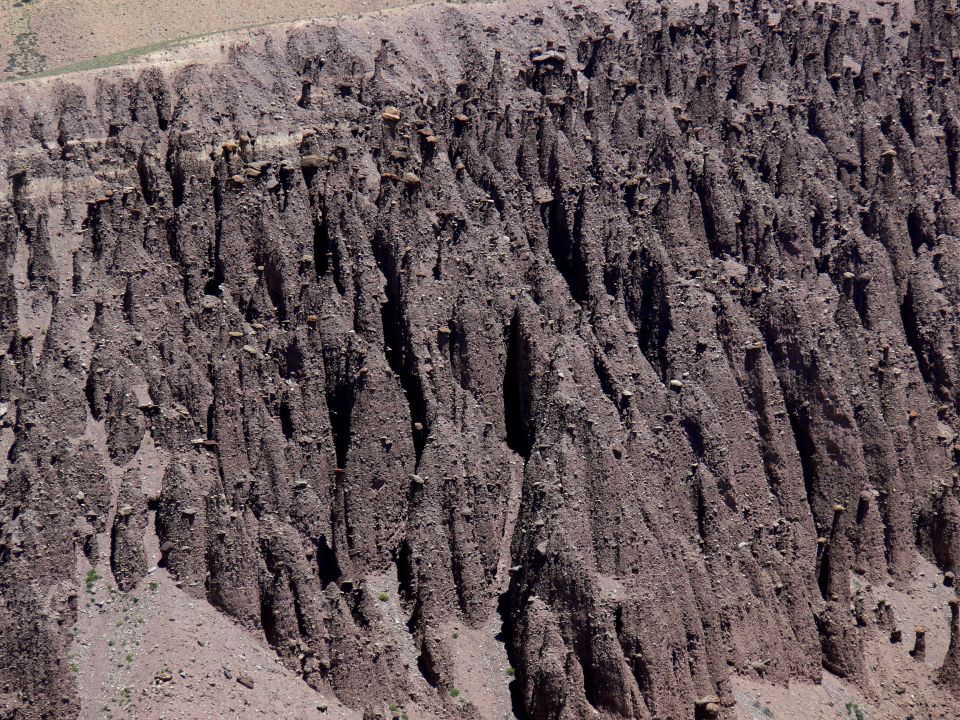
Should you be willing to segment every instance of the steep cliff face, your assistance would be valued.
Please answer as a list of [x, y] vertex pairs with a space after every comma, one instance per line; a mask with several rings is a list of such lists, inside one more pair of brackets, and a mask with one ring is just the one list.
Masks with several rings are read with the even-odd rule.
[[[305, 682], [358, 710], [412, 696], [437, 716], [486, 717], [484, 709], [454, 696], [452, 622], [471, 629], [502, 620], [516, 718], [670, 718], [710, 714], [733, 712], [732, 678], [819, 681], [823, 668], [870, 693], [866, 645], [898, 623], [886, 612], [863, 614], [859, 586], [904, 588], [921, 556], [950, 571], [960, 551], [956, 473], [960, 313], [960, 97], [960, 20], [953, 4], [932, 1], [908, 21], [894, 5], [870, 14], [798, 3], [667, 9], [630, 4], [423, 8], [411, 13], [259, 33], [214, 63], [105, 73], [3, 87], [0, 216], [0, 444], [6, 457], [0, 500], [0, 687], [11, 718], [73, 718], [80, 709], [67, 661], [88, 562], [126, 591], [143, 583], [155, 534], [164, 566], [188, 593], [258, 632]], [[369, 578], [392, 574], [417, 663], [411, 667], [391, 640]], [[945, 680], [937, 707], [956, 707]]]

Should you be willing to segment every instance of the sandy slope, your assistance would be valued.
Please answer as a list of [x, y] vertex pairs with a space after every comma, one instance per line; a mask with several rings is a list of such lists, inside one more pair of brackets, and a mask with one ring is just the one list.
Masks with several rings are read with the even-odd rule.
[[160, 3], [147, 3], [140, 0], [1, 0], [0, 5], [0, 79], [19, 76], [90, 61], [97, 58], [140, 48], [148, 48], [178, 40], [256, 25], [285, 22], [306, 18], [359, 13], [410, 5], [412, 0], [276, 0], [252, 2], [225, 2], [221, 0], [172, 0]]

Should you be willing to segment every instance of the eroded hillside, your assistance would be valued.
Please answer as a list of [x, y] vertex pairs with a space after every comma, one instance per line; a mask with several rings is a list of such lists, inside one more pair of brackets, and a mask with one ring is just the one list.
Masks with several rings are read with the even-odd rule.
[[[7, 458], [0, 495], [0, 688], [9, 718], [97, 717], [83, 670], [70, 663], [108, 588], [122, 600], [163, 576], [162, 612], [189, 606], [199, 628], [211, 607], [275, 649], [285, 669], [349, 716], [380, 717], [393, 704], [415, 718], [678, 718], [705, 717], [745, 717], [740, 684], [841, 681], [880, 717], [953, 718], [960, 679], [960, 624], [945, 602], [956, 562], [960, 265], [959, 20], [955, 4], [935, 1], [908, 16], [896, 4], [856, 10], [783, 2], [673, 9], [632, 3], [423, 8], [395, 15], [259, 32], [212, 62], [85, 75], [2, 87], [0, 263], [0, 444]], [[158, 666], [112, 712], [158, 717], [150, 692], [185, 680]], [[915, 625], [927, 626], [931, 651], [914, 653]], [[159, 630], [146, 640], [161, 647], [174, 638]]]

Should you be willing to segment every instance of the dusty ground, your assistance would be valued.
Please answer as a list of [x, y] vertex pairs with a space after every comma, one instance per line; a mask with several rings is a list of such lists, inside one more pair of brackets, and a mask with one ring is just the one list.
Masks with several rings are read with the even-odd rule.
[[166, 0], [162, 2], [144, 2], [140, 0], [0, 0], [0, 79], [122, 62], [178, 41], [246, 27], [336, 15], [357, 14], [412, 5], [415, 0], [277, 0], [250, 2], [227, 0]]
[[[960, 624], [948, 626], [949, 575], [960, 563], [960, 27], [955, 4], [831, 6], [789, 3], [660, 7], [606, 0], [580, 4], [439, 5], [263, 28], [161, 52], [148, 63], [0, 85], [0, 717], [21, 720], [115, 717], [315, 717], [487, 720], [690, 720], [701, 697], [700, 717], [946, 720], [960, 714]], [[926, 657], [910, 656], [915, 626], [928, 627]]]
[[[355, 15], [413, 5], [468, 4], [467, 0], [288, 0], [253, 2], [214, 0], [173, 0], [145, 3], [141, 0], [0, 0], [0, 80], [24, 77], [40, 73], [53, 74], [144, 60], [144, 56], [185, 43], [196, 45], [198, 39], [243, 28], [332, 16]], [[883, 0], [839, 0], [833, 4], [883, 17], [890, 14], [881, 8], [891, 6]], [[912, 16], [912, 3], [905, 3], [900, 12], [904, 23]], [[698, 0], [680, 0], [672, 4], [676, 7], [698, 4]], [[472, 2], [500, 2], [504, 0], [472, 0]]]

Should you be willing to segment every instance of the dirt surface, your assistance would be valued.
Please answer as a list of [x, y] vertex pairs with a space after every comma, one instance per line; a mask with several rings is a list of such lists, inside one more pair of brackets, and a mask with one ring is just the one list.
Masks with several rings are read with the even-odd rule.
[[567, 720], [586, 718], [955, 718], [960, 712], [960, 617], [953, 578], [960, 550], [958, 519], [960, 271], [960, 17], [953, 4], [658, 6], [604, 0], [587, 4], [441, 5], [264, 29], [162, 53], [146, 64], [0, 86], [0, 551], [0, 718], [294, 717]]
[[144, 2], [140, 0], [0, 0], [0, 80], [102, 65], [114, 65], [184, 40], [253, 26], [348, 14], [354, 15], [410, 5], [413, 0], [271, 0], [267, 2], [232, 2], [228, 0], [166, 0], [162, 2]]

